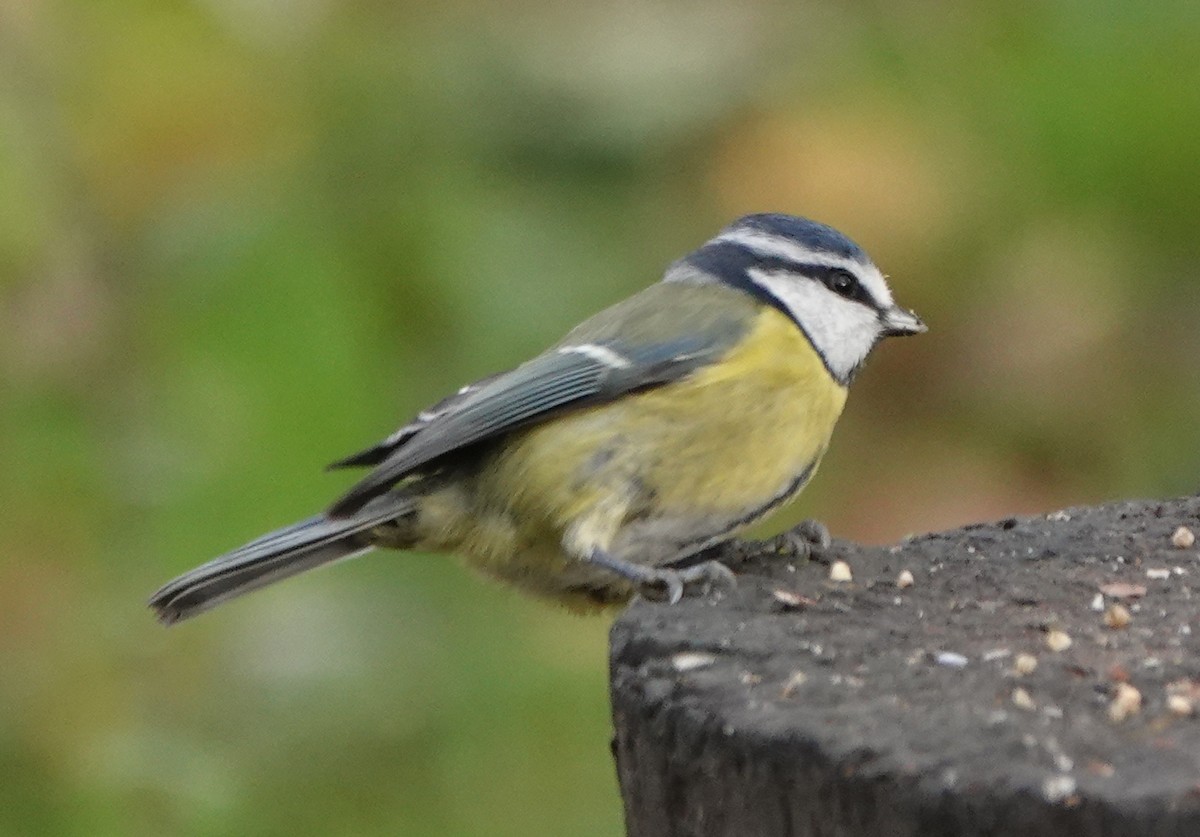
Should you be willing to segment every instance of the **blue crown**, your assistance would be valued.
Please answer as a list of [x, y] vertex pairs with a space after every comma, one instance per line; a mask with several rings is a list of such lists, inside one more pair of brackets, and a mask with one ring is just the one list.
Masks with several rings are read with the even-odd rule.
[[862, 262], [870, 261], [864, 251], [856, 244], [839, 231], [821, 223], [804, 218], [780, 213], [761, 213], [744, 216], [726, 227], [722, 233], [742, 229], [748, 229], [795, 241], [814, 252], [822, 252]]

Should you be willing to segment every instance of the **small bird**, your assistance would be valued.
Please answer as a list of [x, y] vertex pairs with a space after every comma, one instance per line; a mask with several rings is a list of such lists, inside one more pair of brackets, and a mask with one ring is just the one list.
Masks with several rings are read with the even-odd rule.
[[797, 495], [817, 470], [856, 373], [881, 337], [921, 333], [927, 328], [915, 314], [896, 305], [883, 275], [858, 246], [834, 228], [786, 214], [753, 214], [735, 221], [698, 249], [669, 266], [661, 281], [584, 321], [548, 350], [520, 366], [461, 388], [380, 442], [329, 467], [373, 469], [321, 514], [266, 535], [166, 583], [149, 602], [164, 624], [187, 619], [234, 597], [313, 568], [379, 548], [455, 553], [487, 575], [579, 610], [619, 603], [639, 592], [677, 602], [688, 585], [731, 581], [733, 573], [715, 560], [679, 569], [678, 562], [734, 535]]

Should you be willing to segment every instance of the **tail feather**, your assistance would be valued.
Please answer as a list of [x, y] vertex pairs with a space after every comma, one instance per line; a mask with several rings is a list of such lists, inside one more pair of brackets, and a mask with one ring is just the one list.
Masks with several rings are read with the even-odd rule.
[[412, 510], [408, 500], [385, 494], [350, 518], [334, 520], [320, 514], [270, 533], [194, 569], [169, 582], [151, 596], [149, 604], [163, 624], [170, 624], [190, 618], [233, 598], [326, 564], [354, 557], [373, 548], [365, 535], [368, 530], [402, 516]]

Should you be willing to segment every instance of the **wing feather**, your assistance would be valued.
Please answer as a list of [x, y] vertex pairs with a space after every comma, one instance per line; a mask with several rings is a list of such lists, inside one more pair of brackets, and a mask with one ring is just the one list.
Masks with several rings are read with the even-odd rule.
[[441, 456], [516, 429], [553, 414], [567, 406], [586, 402], [600, 392], [609, 367], [584, 355], [555, 353], [542, 355], [478, 388], [449, 409], [405, 439], [367, 476], [329, 508], [330, 517], [342, 517], [352, 513], [370, 498], [385, 491], [398, 480]]
[[[668, 384], [721, 357], [746, 329], [752, 317], [736, 317], [737, 293], [713, 290], [666, 288], [661, 283], [641, 295], [663, 293], [670, 307], [636, 305], [635, 298], [617, 305], [574, 330], [562, 344], [516, 368], [468, 386], [424, 412], [382, 442], [337, 463], [333, 466], [374, 465], [375, 469], [348, 491], [327, 510], [331, 519], [349, 516], [372, 498], [388, 491], [393, 485], [444, 456], [559, 415], [563, 412], [607, 402], [631, 392]], [[659, 339], [631, 339], [625, 336], [631, 330], [642, 333], [647, 310], [656, 318], [651, 324]], [[704, 293], [735, 293], [720, 306]]]
[[439, 401], [421, 412], [411, 421], [398, 429], [379, 443], [336, 461], [327, 466], [325, 470], [334, 470], [355, 467], [366, 467], [379, 465], [395, 450], [419, 432], [461, 404], [467, 397], [476, 392], [483, 386], [504, 374], [499, 372], [462, 387], [455, 393]]

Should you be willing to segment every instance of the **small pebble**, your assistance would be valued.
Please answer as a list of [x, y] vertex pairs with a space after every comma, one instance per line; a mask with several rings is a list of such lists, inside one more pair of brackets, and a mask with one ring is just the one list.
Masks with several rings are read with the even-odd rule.
[[1019, 708], [1028, 711], [1033, 711], [1036, 707], [1034, 702], [1029, 692], [1023, 688], [1015, 688], [1012, 693], [1012, 703]]
[[1134, 687], [1127, 683], [1119, 683], [1115, 695], [1108, 708], [1108, 715], [1111, 721], [1117, 723], [1121, 722], [1140, 711], [1142, 700], [1141, 693]]
[[793, 591], [787, 590], [780, 588], [772, 591], [772, 596], [776, 603], [784, 610], [794, 610], [799, 609], [807, 605], [811, 605], [817, 602]]
[[1077, 785], [1076, 780], [1069, 775], [1057, 775], [1045, 779], [1042, 784], [1042, 792], [1045, 799], [1051, 803], [1064, 801], [1075, 793]]
[[686, 672], [706, 667], [714, 663], [716, 658], [712, 654], [691, 652], [684, 652], [675, 655], [672, 659], [672, 666], [679, 672]]
[[851, 569], [848, 563], [839, 560], [832, 564], [829, 571], [829, 580], [836, 582], [851, 582], [853, 577]]
[[1058, 652], [1064, 651], [1072, 646], [1072, 638], [1065, 632], [1056, 628], [1047, 633], [1045, 641], [1047, 646], [1051, 651]]
[[1111, 598], [1119, 598], [1124, 599], [1139, 598], [1146, 595], [1147, 590], [1144, 585], [1138, 585], [1122, 582], [1115, 582], [1103, 585], [1100, 589], [1103, 594]]
[[898, 575], [895, 583], [897, 588], [904, 589], [911, 587], [915, 582], [913, 574], [908, 570], [902, 570]]
[[1195, 544], [1196, 538], [1192, 530], [1185, 526], [1180, 526], [1173, 533], [1171, 539], [1173, 546], [1180, 549], [1186, 549], [1191, 547]]
[[1017, 655], [1014, 661], [1014, 670], [1017, 674], [1022, 676], [1030, 674], [1038, 667], [1038, 661], [1036, 657], [1030, 654], [1023, 653]]
[[1131, 615], [1129, 610], [1121, 604], [1112, 604], [1104, 613], [1103, 619], [1106, 626], [1113, 629], [1121, 629], [1127, 626], [1131, 620]]
[[807, 676], [801, 671], [796, 671], [791, 674], [786, 682], [785, 682], [781, 691], [781, 696], [785, 698], [789, 698], [807, 681]]
[[935, 658], [936, 662], [940, 665], [951, 667], [960, 668], [965, 667], [969, 662], [968, 658], [961, 654], [954, 652], [939, 652]]
[[1103, 594], [1097, 593], [1090, 602], [1090, 609], [1095, 612], [1103, 612], [1104, 608], [1104, 599]]
[[1169, 569], [1163, 568], [1151, 568], [1146, 570], [1146, 577], [1153, 580], [1165, 580], [1169, 579], [1171, 574]]
[[1194, 681], [1187, 678], [1183, 678], [1167, 684], [1167, 689], [1170, 694], [1178, 694], [1186, 697], [1193, 702], [1200, 701], [1200, 682]]
[[1172, 694], [1167, 697], [1166, 706], [1174, 714], [1181, 716], [1189, 716], [1193, 714], [1194, 710], [1194, 705], [1192, 701], [1183, 695], [1176, 694]]

